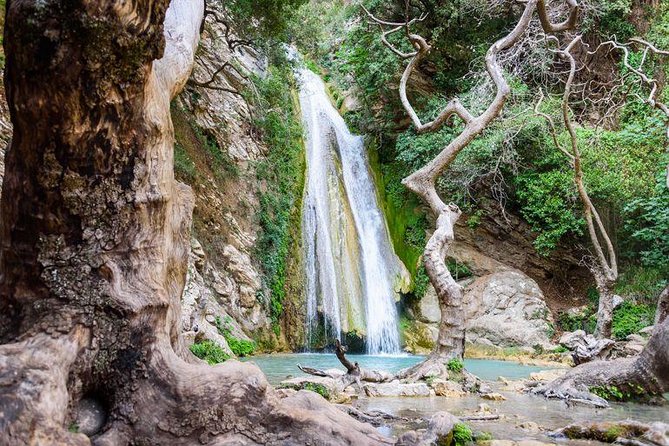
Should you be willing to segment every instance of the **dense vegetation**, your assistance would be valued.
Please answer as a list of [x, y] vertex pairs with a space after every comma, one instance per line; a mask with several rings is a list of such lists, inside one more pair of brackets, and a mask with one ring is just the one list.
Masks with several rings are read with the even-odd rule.
[[[378, 30], [369, 24], [359, 6], [336, 0], [326, 2], [312, 0], [296, 14], [300, 21], [289, 28], [292, 37], [332, 85], [357, 97], [361, 107], [347, 112], [346, 119], [355, 129], [372, 137], [370, 145], [383, 185], [386, 211], [396, 249], [414, 276], [414, 294], [420, 299], [428, 282], [417, 261], [425, 243], [425, 231], [430, 226], [414, 197], [400, 184], [400, 180], [434, 157], [460, 129], [459, 125], [444, 128], [438, 132], [418, 136], [407, 124], [396, 90], [403, 63], [382, 44]], [[533, 114], [539, 87], [560, 95], [560, 79], [550, 77], [554, 56], [544, 48], [524, 48], [522, 56], [534, 63], [506, 61], [513, 92], [501, 118], [463, 152], [439, 184], [442, 193], [465, 210], [467, 227], [474, 230], [485, 216], [482, 209], [495, 202], [526, 219], [535, 234], [534, 246], [539, 254], [549, 256], [560, 247], [585, 254], [584, 222], [572, 172], [563, 154], [555, 149], [544, 120]], [[590, 194], [606, 220], [623, 263], [623, 273], [616, 290], [630, 301], [616, 312], [613, 331], [620, 338], [630, 331], [630, 321], [637, 321], [633, 332], [653, 321], [637, 315], [652, 307], [669, 274], [667, 263], [669, 256], [669, 193], [663, 185], [663, 168], [666, 164], [666, 124], [660, 114], [630, 95], [628, 102], [606, 125], [597, 125], [585, 102], [575, 104], [578, 114], [577, 137], [583, 151], [585, 180]], [[423, 117], [432, 118], [454, 94], [471, 109], [480, 111], [488, 91], [480, 72], [485, 51], [515, 21], [516, 11], [512, 8], [487, 6], [488, 2], [427, 0], [419, 3], [430, 15], [416, 28], [434, 47], [430, 59], [421, 65], [422, 77], [411, 81], [409, 95]], [[668, 43], [669, 5], [661, 5], [659, 15], [628, 0], [609, 1], [595, 0], [588, 2], [581, 30], [592, 45], [616, 35], [620, 41], [641, 33], [661, 45]], [[367, 0], [362, 3], [381, 17], [401, 21], [404, 15], [404, 1]], [[600, 62], [603, 70], [612, 69], [624, 74], [625, 68], [618, 58]], [[559, 115], [559, 101], [547, 100], [541, 108], [546, 114]], [[560, 140], [567, 138], [565, 129], [558, 129]], [[405, 46], [400, 34], [393, 43]], [[634, 53], [632, 59], [638, 61], [641, 55]]]
[[256, 250], [265, 274], [265, 285], [270, 295], [268, 301], [273, 328], [278, 335], [278, 323], [283, 310], [283, 302], [286, 294], [287, 264], [290, 247], [296, 243], [299, 236], [301, 194], [304, 182], [304, 159], [302, 139], [302, 128], [294, 94], [294, 79], [288, 66], [284, 65], [280, 69], [275, 65], [270, 68], [269, 76], [265, 79], [255, 79], [260, 92], [262, 116], [256, 123], [260, 129], [264, 141], [270, 148], [268, 155], [257, 167], [258, 179], [267, 183], [266, 191], [261, 195], [259, 221], [262, 231]]

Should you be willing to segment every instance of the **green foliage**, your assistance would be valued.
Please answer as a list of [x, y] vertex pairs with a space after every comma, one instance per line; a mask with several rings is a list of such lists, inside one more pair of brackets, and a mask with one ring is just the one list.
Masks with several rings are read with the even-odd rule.
[[446, 263], [448, 268], [451, 274], [456, 281], [472, 276], [472, 272], [466, 263], [458, 263], [455, 259], [448, 257]]
[[[75, 422], [72, 422], [68, 427], [68, 432], [74, 433], [78, 433], [80, 428], [79, 429], [79, 425]], [[4, 5], [3, 6], [4, 8]]]
[[320, 395], [325, 399], [329, 399], [330, 395], [330, 393], [326, 386], [317, 383], [307, 382], [304, 387], [305, 390], [308, 390], [316, 393]]
[[286, 32], [289, 21], [298, 9], [307, 0], [265, 0], [261, 2], [253, 0], [214, 0], [220, 2], [230, 16], [237, 32], [243, 39], [255, 41], [256, 45], [261, 41], [282, 40], [287, 40]]
[[619, 401], [623, 399], [623, 393], [615, 386], [594, 386], [589, 388], [590, 392], [606, 400], [615, 401]]
[[430, 281], [423, 264], [421, 264], [417, 269], [414, 278], [414, 295], [417, 299], [421, 299], [425, 294], [430, 283]]
[[456, 423], [453, 429], [453, 444], [456, 446], [462, 446], [472, 441], [474, 436], [470, 427], [464, 423]]
[[667, 284], [669, 275], [666, 270], [660, 268], [646, 267], [636, 265], [632, 265], [623, 272], [616, 283], [615, 289], [616, 293], [632, 300], [654, 305], [658, 296]]
[[642, 304], [635, 304], [629, 301], [626, 301], [614, 310], [612, 324], [612, 334], [615, 339], [622, 340], [631, 334], [636, 333], [640, 330], [648, 326], [653, 325], [655, 316], [655, 307], [650, 305]]
[[229, 355], [217, 344], [210, 340], [205, 340], [200, 342], [195, 343], [190, 346], [190, 351], [197, 357], [206, 361], [211, 365], [217, 364], [225, 361], [229, 359]]
[[227, 342], [229, 347], [237, 357], [243, 357], [252, 355], [256, 349], [256, 342], [237, 338], [232, 334], [230, 326], [231, 319], [228, 315], [224, 323], [218, 315], [215, 320], [217, 328], [220, 334], [223, 335]]
[[262, 115], [256, 122], [264, 141], [269, 148], [269, 153], [265, 160], [259, 163], [256, 170], [258, 177], [266, 186], [260, 198], [259, 224], [262, 230], [256, 246], [256, 254], [262, 265], [264, 274], [263, 281], [270, 294], [267, 301], [275, 331], [278, 332], [278, 322], [283, 310], [283, 303], [285, 296], [287, 258], [293, 241], [291, 234], [291, 226], [299, 226], [301, 192], [304, 180], [304, 164], [302, 138], [302, 129], [292, 92], [295, 88], [293, 75], [285, 64], [283, 70], [272, 66], [266, 79], [255, 79], [261, 98], [261, 103], [258, 109], [262, 111]]
[[547, 255], [556, 249], [559, 241], [567, 234], [583, 235], [584, 221], [575, 213], [578, 206], [571, 172], [562, 170], [552, 170], [547, 172], [529, 171], [522, 173], [515, 178], [516, 193], [518, 199], [522, 206], [521, 213], [537, 234], [534, 245], [540, 254]]
[[570, 332], [578, 330], [583, 330], [587, 333], [593, 333], [596, 326], [596, 305], [589, 305], [584, 311], [578, 314], [570, 314], [565, 311], [558, 312], [557, 325], [562, 332]]
[[462, 372], [464, 369], [464, 363], [461, 359], [453, 358], [448, 361], [446, 365], [448, 370], [453, 372], [458, 373]]
[[175, 141], [174, 150], [174, 164], [175, 174], [179, 177], [191, 183], [194, 182], [197, 176], [197, 171], [195, 165], [188, 155], [187, 151], [179, 141]]
[[471, 230], [475, 230], [481, 223], [481, 221], [483, 214], [483, 210], [479, 209], [474, 212], [470, 214], [466, 221], [467, 225]]
[[611, 385], [591, 386], [589, 389], [590, 392], [608, 401], [646, 401], [653, 395], [649, 395], [647, 391], [641, 386], [637, 384], [627, 384], [624, 389]]
[[669, 190], [666, 186], [665, 167], [668, 160], [664, 158], [660, 164], [663, 169], [657, 169], [655, 188], [646, 196], [638, 198], [632, 201], [625, 207], [626, 221], [626, 230], [631, 233], [631, 238], [638, 243], [637, 248], [640, 252], [641, 261], [643, 265], [663, 270], [669, 273]]

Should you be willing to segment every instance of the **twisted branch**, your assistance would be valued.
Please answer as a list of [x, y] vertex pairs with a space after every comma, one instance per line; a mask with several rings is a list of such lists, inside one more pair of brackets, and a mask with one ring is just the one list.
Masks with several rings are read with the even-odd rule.
[[[669, 57], [669, 51], [658, 49], [655, 45], [640, 38], [635, 37], [630, 39], [631, 43], [641, 45], [644, 49], [642, 59], [638, 67], [634, 67], [629, 61], [630, 52], [627, 46], [618, 42], [615, 38], [611, 40], [601, 43], [594, 51], [587, 53], [591, 55], [597, 53], [600, 48], [607, 47], [622, 52], [623, 56], [623, 65], [631, 72], [637, 76], [641, 84], [651, 88], [647, 98], [639, 98], [644, 102], [648, 103], [652, 107], [661, 111], [668, 119], [666, 135], [669, 140], [669, 106], [659, 100], [661, 90], [659, 81], [645, 72], [643, 68], [649, 53], [661, 57]], [[666, 184], [669, 189], [669, 167], [668, 165], [666, 176]]]
[[[600, 295], [600, 305], [596, 333], [600, 336], [608, 337], [610, 333], [611, 318], [613, 309], [613, 297], [610, 289], [612, 284], [617, 280], [618, 276], [617, 258], [614, 247], [601, 218], [588, 193], [584, 181], [584, 173], [582, 167], [582, 160], [575, 128], [571, 117], [572, 111], [569, 104], [574, 80], [577, 69], [575, 59], [572, 53], [573, 49], [582, 42], [582, 36], [578, 35], [572, 39], [565, 49], [556, 51], [560, 57], [567, 60], [569, 64], [569, 75], [565, 85], [561, 106], [562, 121], [569, 135], [570, 150], [565, 149], [563, 145], [558, 141], [556, 127], [551, 117], [539, 111], [543, 96], [543, 91], [535, 108], [535, 113], [547, 121], [550, 133], [556, 147], [568, 157], [574, 173], [574, 179], [584, 210], [584, 214], [589, 236], [597, 258], [598, 264], [591, 267]], [[606, 255], [602, 244], [606, 246]]]
[[[430, 52], [431, 47], [423, 37], [410, 31], [411, 26], [417, 22], [408, 19], [409, 3], [406, 3], [407, 16], [404, 22], [398, 23], [379, 19], [365, 9], [368, 17], [382, 29], [393, 28], [383, 33], [382, 41], [392, 52], [403, 58], [411, 58], [401, 77], [399, 91], [402, 104], [418, 134], [440, 130], [453, 115], [459, 117], [465, 125], [463, 131], [458, 135], [429, 163], [402, 180], [404, 185], [419, 196], [430, 208], [437, 218], [437, 228], [427, 243], [423, 257], [426, 271], [439, 299], [441, 312], [441, 319], [439, 337], [434, 351], [426, 361], [409, 370], [406, 375], [416, 378], [425, 373], [437, 362], [453, 357], [461, 358], [464, 350], [464, 323], [460, 309], [462, 302], [462, 288], [452, 277], [445, 262], [445, 257], [454, 238], [454, 226], [461, 214], [457, 205], [445, 203], [436, 191], [436, 181], [454, 160], [460, 151], [469, 145], [473, 139], [480, 135], [501, 112], [511, 90], [498, 60], [498, 55], [516, 44], [527, 30], [536, 9], [542, 26], [547, 35], [572, 28], [576, 22], [579, 7], [576, 0], [566, 0], [570, 8], [569, 17], [563, 22], [554, 24], [549, 20], [544, 0], [527, 0], [521, 17], [511, 32], [494, 43], [489, 49], [485, 58], [486, 70], [496, 88], [496, 94], [490, 105], [482, 114], [475, 116], [456, 98], [452, 99], [433, 121], [423, 123], [407, 97], [407, 83], [413, 71]], [[389, 43], [385, 37], [404, 28], [415, 53], [403, 53]]]

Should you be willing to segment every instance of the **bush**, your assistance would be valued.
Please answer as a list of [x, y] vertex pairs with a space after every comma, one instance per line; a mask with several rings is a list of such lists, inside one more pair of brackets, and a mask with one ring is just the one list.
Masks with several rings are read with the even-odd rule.
[[447, 369], [452, 372], [459, 373], [463, 371], [464, 369], [464, 365], [463, 361], [456, 358], [453, 358], [448, 361], [447, 365]]
[[326, 399], [329, 399], [329, 393], [328, 389], [324, 385], [315, 383], [313, 383], [309, 382], [305, 384], [304, 389], [307, 390], [314, 392], [320, 395]]
[[[232, 335], [229, 325], [228, 326], [229, 320], [224, 324], [220, 317], [216, 316], [216, 325], [220, 334], [223, 335], [227, 342], [229, 347], [234, 354], [239, 357], [251, 356], [256, 350], [256, 346], [255, 342], [237, 338]], [[227, 319], [229, 319], [228, 315]]]
[[217, 344], [210, 340], [206, 340], [192, 344], [190, 347], [190, 351], [197, 357], [206, 361], [211, 365], [221, 363], [229, 359], [229, 355]]
[[453, 429], [453, 444], [456, 446], [460, 446], [464, 445], [473, 440], [473, 436], [472, 431], [470, 427], [463, 423], [456, 423]]
[[653, 324], [655, 316], [655, 307], [650, 305], [642, 304], [635, 304], [630, 301], [626, 301], [617, 308], [613, 313], [612, 330], [613, 337], [619, 340], [625, 339], [629, 335], [635, 333], [644, 328]]
[[572, 332], [578, 330], [583, 330], [587, 333], [593, 333], [596, 326], [596, 313], [595, 306], [589, 305], [583, 313], [575, 315], [570, 315], [568, 312], [564, 311], [558, 313], [557, 324], [560, 330], [564, 332]]

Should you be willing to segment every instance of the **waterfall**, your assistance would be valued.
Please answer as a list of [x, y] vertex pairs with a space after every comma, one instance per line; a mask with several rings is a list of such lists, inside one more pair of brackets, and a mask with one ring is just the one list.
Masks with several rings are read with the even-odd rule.
[[303, 204], [303, 240], [305, 252], [307, 307], [307, 331], [310, 343], [320, 327], [327, 339], [341, 339], [341, 332], [356, 331], [365, 335], [368, 354], [400, 352], [398, 318], [395, 301], [397, 295], [394, 284], [401, 278], [405, 270], [392, 248], [384, 216], [379, 205], [362, 138], [351, 133], [342, 118], [329, 100], [322, 80], [310, 70], [300, 69], [297, 74], [300, 85], [300, 101], [306, 141], [307, 176]]

